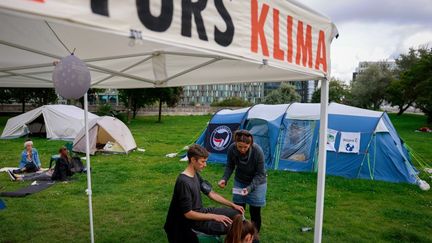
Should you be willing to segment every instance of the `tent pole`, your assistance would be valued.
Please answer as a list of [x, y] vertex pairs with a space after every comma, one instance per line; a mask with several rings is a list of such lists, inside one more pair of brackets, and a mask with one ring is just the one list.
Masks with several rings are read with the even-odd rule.
[[85, 131], [86, 152], [86, 156], [87, 178], [87, 189], [88, 199], [89, 211], [90, 227], [90, 231], [91, 243], [94, 243], [94, 235], [93, 220], [92, 199], [91, 177], [90, 156], [89, 142], [88, 111], [88, 96], [87, 91], [84, 96], [84, 108], [85, 115], [84, 113]]
[[321, 81], [321, 96], [320, 119], [319, 144], [318, 167], [318, 176], [317, 185], [316, 204], [315, 219], [314, 236], [314, 243], [321, 243], [322, 237], [323, 212], [324, 208], [324, 198], [325, 184], [326, 162], [326, 148], [327, 138], [328, 116], [328, 110], [329, 82], [326, 78]]

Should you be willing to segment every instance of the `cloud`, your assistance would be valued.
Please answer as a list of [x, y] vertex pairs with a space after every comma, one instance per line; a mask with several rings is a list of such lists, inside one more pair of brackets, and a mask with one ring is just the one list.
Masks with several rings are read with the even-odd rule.
[[383, 0], [335, 0], [331, 1], [313, 0], [304, 0], [303, 2], [306, 4], [330, 17], [336, 24], [346, 22], [359, 21], [372, 23], [381, 22], [399, 24], [415, 24], [430, 27], [432, 22], [432, 4], [431, 0], [415, 0], [405, 1]]
[[333, 76], [347, 82], [352, 79], [352, 74], [360, 61], [370, 61], [391, 60], [396, 58], [402, 53], [406, 53], [410, 47], [418, 48], [421, 45], [429, 44], [432, 47], [432, 4], [431, 0], [394, 1], [388, 0], [335, 0], [331, 1], [313, 0], [303, 0], [302, 3], [330, 17], [338, 28], [340, 35], [338, 39], [333, 41], [331, 49], [332, 75]]

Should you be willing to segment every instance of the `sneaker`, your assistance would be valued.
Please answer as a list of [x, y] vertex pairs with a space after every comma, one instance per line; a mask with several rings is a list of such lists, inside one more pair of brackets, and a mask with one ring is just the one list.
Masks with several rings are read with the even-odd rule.
[[9, 169], [7, 172], [11, 180], [12, 181], [16, 181], [17, 179], [15, 175], [13, 173], [13, 171], [12, 173]]

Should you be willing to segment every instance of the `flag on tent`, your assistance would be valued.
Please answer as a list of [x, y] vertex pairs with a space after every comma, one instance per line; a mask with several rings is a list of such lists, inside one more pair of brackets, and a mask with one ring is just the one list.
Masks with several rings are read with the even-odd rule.
[[345, 132], [341, 132], [341, 135], [339, 148], [339, 152], [346, 153], [359, 153], [360, 142], [360, 138], [361, 134], [359, 133]]
[[239, 128], [240, 124], [238, 123], [233, 123], [229, 124], [209, 124], [208, 127], [205, 142], [206, 140], [205, 146], [208, 151], [212, 153], [226, 153], [227, 148], [231, 145], [233, 139], [233, 133]]
[[327, 140], [326, 149], [328, 151], [332, 151], [336, 152], [335, 145], [336, 137], [338, 132], [337, 130], [329, 129], [328, 130]]

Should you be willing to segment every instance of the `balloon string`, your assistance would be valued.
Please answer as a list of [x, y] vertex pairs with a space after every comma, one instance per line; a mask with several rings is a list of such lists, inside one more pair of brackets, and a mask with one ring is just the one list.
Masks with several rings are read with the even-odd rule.
[[[57, 34], [46, 20], [44, 21], [49, 28], [57, 39], [63, 46], [68, 52], [69, 54], [73, 54], [74, 52], [71, 52], [68, 48], [63, 42]], [[75, 49], [73, 50], [75, 51]]]

